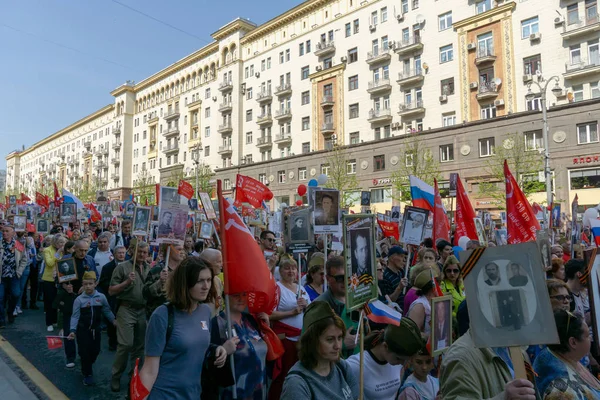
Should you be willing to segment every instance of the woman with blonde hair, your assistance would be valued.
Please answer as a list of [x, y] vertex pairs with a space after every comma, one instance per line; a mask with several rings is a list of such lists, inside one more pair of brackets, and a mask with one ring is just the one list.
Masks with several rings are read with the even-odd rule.
[[440, 287], [443, 293], [447, 295], [451, 295], [453, 299], [453, 317], [455, 317], [459, 306], [465, 298], [465, 291], [461, 273], [460, 265], [458, 260], [455, 256], [451, 255], [447, 257], [447, 258], [444, 264], [442, 272], [443, 278], [440, 284]]
[[48, 247], [44, 249], [43, 254], [44, 268], [42, 276], [42, 286], [44, 303], [45, 319], [48, 332], [52, 332], [54, 329], [53, 325], [57, 323], [57, 310], [53, 306], [54, 299], [56, 298], [57, 292], [57, 287], [55, 282], [57, 261], [58, 259], [62, 258], [64, 246], [67, 242], [66, 236], [62, 234], [55, 234], [52, 239], [52, 244]]
[[419, 251], [419, 262], [410, 269], [409, 278], [409, 282], [412, 287], [407, 292], [404, 299], [403, 309], [405, 314], [413, 302], [419, 297], [416, 293], [418, 288], [414, 287], [416, 277], [422, 272], [431, 270], [434, 278], [439, 278], [439, 269], [436, 262], [437, 255], [433, 249], [428, 248], [424, 248]]

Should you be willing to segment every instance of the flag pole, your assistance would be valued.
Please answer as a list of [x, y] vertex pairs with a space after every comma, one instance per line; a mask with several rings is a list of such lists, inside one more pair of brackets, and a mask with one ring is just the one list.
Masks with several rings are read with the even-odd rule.
[[[411, 252], [411, 246], [409, 245], [407, 245], [408, 250], [408, 254], [406, 264], [406, 270], [405, 275], [408, 281], [410, 279], [410, 275], [409, 277], [410, 272]], [[407, 290], [407, 286], [406, 285], [403, 289], [403, 295], [405, 295]]]
[[[232, 323], [230, 309], [229, 289], [228, 266], [229, 261], [227, 255], [225, 235], [225, 204], [222, 192], [222, 182], [219, 178], [217, 181], [217, 193], [219, 208], [219, 217], [221, 229], [220, 232], [220, 240], [223, 265], [224, 290], [225, 296], [225, 308], [227, 324], [227, 338], [230, 339], [233, 337]], [[232, 398], [237, 400], [237, 384], [235, 376], [235, 367], [234, 354], [230, 354], [230, 364], [231, 366], [233, 379]]]
[[[323, 248], [324, 254], [324, 269], [327, 263], [327, 255], [328, 257], [327, 250], [327, 242], [328, 238], [327, 237], [327, 232], [324, 236], [323, 243], [324, 241], [324, 250]], [[328, 288], [327, 281], [327, 279], [324, 279], [323, 286], [323, 292], [326, 292]]]
[[359, 328], [359, 333], [360, 351], [359, 383], [359, 395], [358, 399], [363, 400], [364, 396], [363, 397], [364, 387], [364, 322], [363, 313], [362, 309], [360, 313]]

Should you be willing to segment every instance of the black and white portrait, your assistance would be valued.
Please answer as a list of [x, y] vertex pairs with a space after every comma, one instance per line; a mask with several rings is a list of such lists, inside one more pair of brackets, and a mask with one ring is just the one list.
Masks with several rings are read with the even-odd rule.
[[178, 192], [178, 188], [166, 187], [161, 186], [160, 191], [160, 199], [161, 203], [181, 204], [181, 196]]
[[314, 195], [315, 193], [314, 223], [314, 229], [315, 233], [324, 233], [338, 231], [339, 219], [339, 192], [335, 190], [325, 189], [316, 189]]
[[62, 203], [60, 209], [60, 222], [67, 223], [73, 222], [74, 223], [77, 219], [77, 205], [73, 203]]
[[171, 211], [165, 210], [167, 211], [162, 212], [160, 216], [158, 230], [158, 234], [162, 236], [171, 234], [173, 230], [173, 214]]
[[364, 275], [370, 275], [371, 271], [371, 240], [372, 240], [370, 227], [364, 227], [366, 228], [355, 229], [350, 231], [351, 245], [352, 271], [353, 275], [360, 277]]
[[152, 243], [156, 243], [158, 238], [158, 225], [159, 227], [158, 221], [153, 221], [152, 223], [151, 221], [150, 234], [150, 242]]
[[196, 198], [192, 198], [188, 200], [188, 205], [190, 209], [194, 211], [198, 209], [198, 201]]
[[120, 202], [117, 200], [111, 200], [110, 203], [111, 213], [116, 216], [121, 214]]
[[135, 209], [133, 221], [133, 235], [146, 236], [149, 228], [151, 208], [149, 207], [136, 207]]
[[507, 245], [507, 229], [496, 229], [495, 234], [496, 244], [499, 246]]
[[404, 213], [404, 217], [402, 225], [401, 242], [405, 244], [420, 245], [423, 239], [423, 236], [425, 232], [426, 224], [428, 217], [429, 211], [424, 209], [406, 206]]
[[529, 281], [528, 277], [524, 269], [517, 263], [510, 263], [507, 268], [507, 273], [509, 284], [514, 287], [519, 287], [526, 286]]
[[27, 220], [26, 216], [22, 215], [18, 215], [14, 216], [14, 230], [17, 232], [25, 232], [26, 230], [26, 226]]
[[200, 233], [200, 237], [204, 239], [211, 239], [212, 235], [213, 226], [211, 222], [207, 221], [201, 223]]
[[124, 207], [124, 215], [126, 216], [133, 217], [134, 215], [135, 208], [135, 204], [131, 201], [125, 201], [124, 204], [123, 209]]
[[371, 202], [371, 192], [369, 191], [362, 191], [361, 194], [361, 206], [370, 206]]
[[297, 211], [291, 212], [287, 218], [288, 223], [289, 241], [291, 243], [297, 244], [312, 243], [313, 241], [311, 240], [312, 230], [309, 221], [309, 209], [303, 209]]
[[65, 258], [57, 261], [57, 274], [59, 283], [62, 283], [74, 280], [78, 278], [75, 266], [74, 258]]
[[390, 247], [389, 240], [388, 238], [385, 238], [376, 243], [376, 247], [377, 251], [378, 252], [380, 257], [385, 258], [387, 258], [389, 251]]
[[210, 220], [213, 220], [217, 218], [217, 216], [210, 197], [208, 193], [201, 192], [199, 195], [202, 206], [207, 218]]
[[432, 299], [431, 315], [432, 329], [432, 355], [434, 356], [443, 352], [444, 350], [449, 348], [452, 342], [452, 296], [440, 296]]
[[159, 217], [159, 206], [152, 206], [152, 220], [154, 221], [158, 221]]
[[552, 265], [551, 264], [552, 260], [551, 251], [551, 246], [548, 234], [546, 230], [538, 230], [536, 233], [536, 241], [538, 245], [540, 251], [540, 255], [542, 260], [542, 264], [543, 268], [547, 271], [551, 269]]
[[496, 263], [492, 262], [491, 262], [486, 265], [485, 266], [485, 274], [486, 278], [484, 282], [485, 282], [486, 285], [491, 286], [495, 286], [499, 285], [501, 280], [500, 275], [499, 267]]
[[487, 237], [485, 233], [485, 229], [481, 218], [474, 218], [474, 222], [478, 238], [477, 239], [483, 246], [487, 246]]
[[96, 203], [101, 204], [107, 203], [108, 201], [108, 194], [106, 190], [98, 190], [96, 193]]
[[36, 225], [36, 229], [38, 233], [43, 234], [47, 234], [49, 231], [49, 221], [46, 219], [38, 219]]

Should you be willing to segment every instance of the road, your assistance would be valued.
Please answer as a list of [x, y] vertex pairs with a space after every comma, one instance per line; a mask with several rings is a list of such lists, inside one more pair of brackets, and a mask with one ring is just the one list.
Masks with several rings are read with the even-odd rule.
[[[94, 377], [97, 385], [88, 387], [83, 385], [79, 357], [76, 362], [76, 367], [72, 369], [66, 368], [64, 349], [48, 350], [45, 337], [49, 335], [58, 335], [57, 331], [49, 334], [46, 330], [43, 309], [38, 310], [26, 310], [16, 319], [15, 323], [0, 330], [0, 336], [5, 340], [4, 345], [0, 344], [0, 358], [23, 382], [39, 399], [57, 399], [59, 393], [48, 387], [53, 385], [69, 399], [74, 400], [95, 400], [126, 399], [127, 378], [125, 373], [122, 380], [120, 394], [112, 393], [110, 389], [111, 368], [115, 353], [108, 350], [108, 340], [105, 332], [103, 333], [101, 352], [94, 366]], [[43, 376], [52, 384], [45, 384]], [[38, 301], [38, 306], [42, 309], [42, 303]]]

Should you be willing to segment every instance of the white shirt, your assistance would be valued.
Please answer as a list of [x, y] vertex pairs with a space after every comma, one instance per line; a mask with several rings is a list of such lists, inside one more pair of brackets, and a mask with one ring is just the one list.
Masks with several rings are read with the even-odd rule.
[[114, 258], [110, 250], [106, 251], [102, 252], [104, 251], [97, 250], [93, 260], [95, 260], [98, 277], [102, 274], [101, 273], [103, 266], [107, 264], [114, 259]]
[[[422, 400], [434, 400], [439, 392], [439, 380], [435, 378], [430, 375], [427, 376], [427, 382], [422, 382], [414, 377], [414, 374], [411, 374], [404, 383], [403, 387], [407, 385], [417, 391], [421, 399]], [[407, 389], [405, 388], [401, 394], [401, 397]]]
[[429, 301], [425, 296], [421, 296], [411, 304], [408, 311], [407, 316], [410, 317], [410, 313], [414, 307], [414, 306], [418, 304], [422, 304], [424, 308], [425, 314], [424, 328], [422, 332], [428, 335], [431, 333], [431, 306]]
[[[364, 351], [364, 367], [363, 371], [364, 383], [364, 400], [383, 400], [394, 399], [397, 392], [400, 387], [400, 379], [402, 372], [402, 365], [394, 366], [388, 363], [382, 364], [373, 358], [370, 352]], [[360, 360], [360, 354], [354, 354], [346, 360], [352, 372], [358, 381], [359, 380]]]
[[[297, 293], [293, 292], [284, 286], [281, 282], [276, 282], [280, 289], [280, 298], [277, 311], [289, 311], [297, 307]], [[296, 315], [284, 318], [280, 322], [290, 326], [301, 330], [303, 326], [303, 313], [301, 313]], [[300, 296], [306, 300], [308, 305], [310, 303], [310, 299], [307, 293], [303, 287], [299, 285], [300, 291]], [[292, 337], [286, 336], [287, 339], [291, 341], [298, 341], [301, 336]]]

